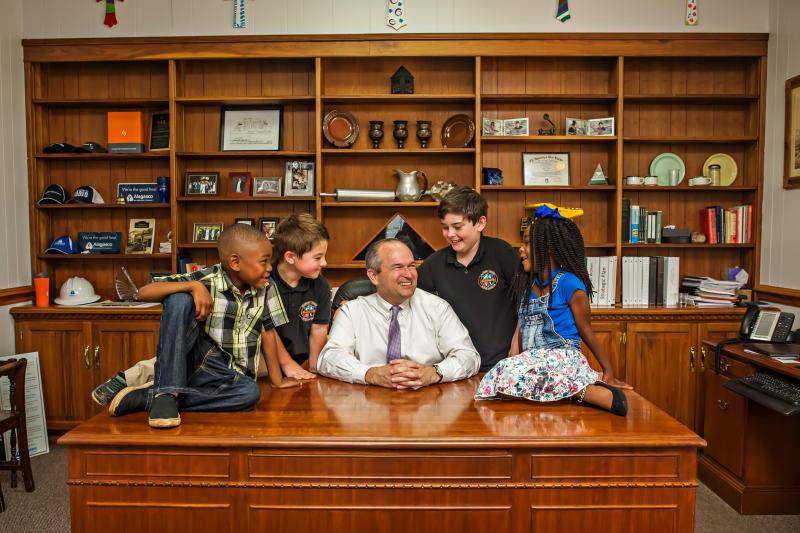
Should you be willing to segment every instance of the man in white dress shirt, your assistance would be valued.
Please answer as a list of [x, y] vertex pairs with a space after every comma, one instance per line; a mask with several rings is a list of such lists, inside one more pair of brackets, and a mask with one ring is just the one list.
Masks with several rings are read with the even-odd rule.
[[366, 255], [367, 275], [377, 289], [377, 293], [350, 301], [337, 312], [327, 342], [319, 356], [318, 367], [320, 374], [351, 383], [371, 384], [396, 389], [418, 388], [437, 383], [461, 380], [476, 374], [480, 365], [480, 358], [465, 328], [449, 304], [439, 297], [416, 288], [417, 278], [416, 265], [411, 251], [401, 240], [385, 239], [372, 244]]

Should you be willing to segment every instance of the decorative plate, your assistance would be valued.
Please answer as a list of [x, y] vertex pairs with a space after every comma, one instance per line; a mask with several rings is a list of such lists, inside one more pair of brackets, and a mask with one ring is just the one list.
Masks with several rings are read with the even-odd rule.
[[350, 113], [346, 111], [337, 110], [333, 110], [325, 115], [323, 122], [323, 132], [326, 139], [335, 146], [341, 148], [348, 148], [352, 146], [357, 139], [360, 129], [357, 119]]
[[720, 165], [720, 186], [729, 186], [733, 184], [738, 174], [738, 167], [736, 162], [730, 155], [723, 153], [717, 153], [710, 156], [703, 164], [703, 176], [709, 176], [709, 165], [716, 164]]
[[475, 131], [475, 125], [472, 119], [468, 115], [462, 114], [458, 114], [449, 118], [443, 126], [441, 135], [442, 145], [446, 148], [462, 148], [467, 147], [474, 137]]
[[679, 176], [678, 183], [681, 183], [686, 173], [685, 165], [682, 159], [676, 154], [667, 152], [660, 154], [654, 158], [650, 165], [649, 174], [658, 178], [657, 182], [659, 186], [669, 186], [669, 169], [679, 169]]

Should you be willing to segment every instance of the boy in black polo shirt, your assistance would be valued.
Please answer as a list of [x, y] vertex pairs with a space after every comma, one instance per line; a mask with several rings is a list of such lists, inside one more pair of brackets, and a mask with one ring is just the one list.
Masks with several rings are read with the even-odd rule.
[[[289, 322], [276, 328], [283, 346], [278, 345], [278, 360], [285, 375], [300, 379], [315, 379], [317, 358], [327, 340], [328, 326], [331, 316], [331, 293], [329, 283], [320, 273], [327, 264], [325, 258], [328, 246], [329, 234], [324, 226], [307, 213], [295, 213], [283, 220], [276, 228], [274, 239], [276, 262], [272, 273], [273, 279], [288, 314]], [[307, 359], [310, 372], [300, 367]]]
[[512, 338], [515, 332], [518, 318], [511, 292], [513, 288], [513, 280], [520, 262], [518, 253], [506, 242], [500, 239], [484, 236], [480, 233], [486, 226], [488, 206], [486, 200], [472, 188], [462, 186], [453, 189], [443, 198], [438, 208], [443, 235], [450, 245], [429, 256], [420, 267], [418, 274], [418, 287], [438, 295], [449, 303], [467, 329], [473, 342], [481, 357], [481, 372], [487, 371], [508, 355]]

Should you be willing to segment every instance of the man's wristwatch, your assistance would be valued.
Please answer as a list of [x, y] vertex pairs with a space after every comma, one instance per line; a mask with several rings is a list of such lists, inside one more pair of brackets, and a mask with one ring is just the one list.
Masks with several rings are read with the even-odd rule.
[[437, 382], [435, 383], [440, 383], [442, 382], [444, 377], [442, 372], [437, 363], [432, 366], [439, 378]]

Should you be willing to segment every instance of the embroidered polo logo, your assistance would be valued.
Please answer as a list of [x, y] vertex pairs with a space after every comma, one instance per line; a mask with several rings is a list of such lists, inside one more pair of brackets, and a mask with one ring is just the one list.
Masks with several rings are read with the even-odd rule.
[[492, 290], [497, 286], [498, 278], [497, 274], [491, 270], [485, 270], [478, 276], [478, 283], [480, 287], [484, 290]]
[[308, 322], [314, 319], [316, 313], [317, 307], [317, 303], [313, 301], [307, 301], [300, 306], [299, 311], [299, 316], [304, 322]]

